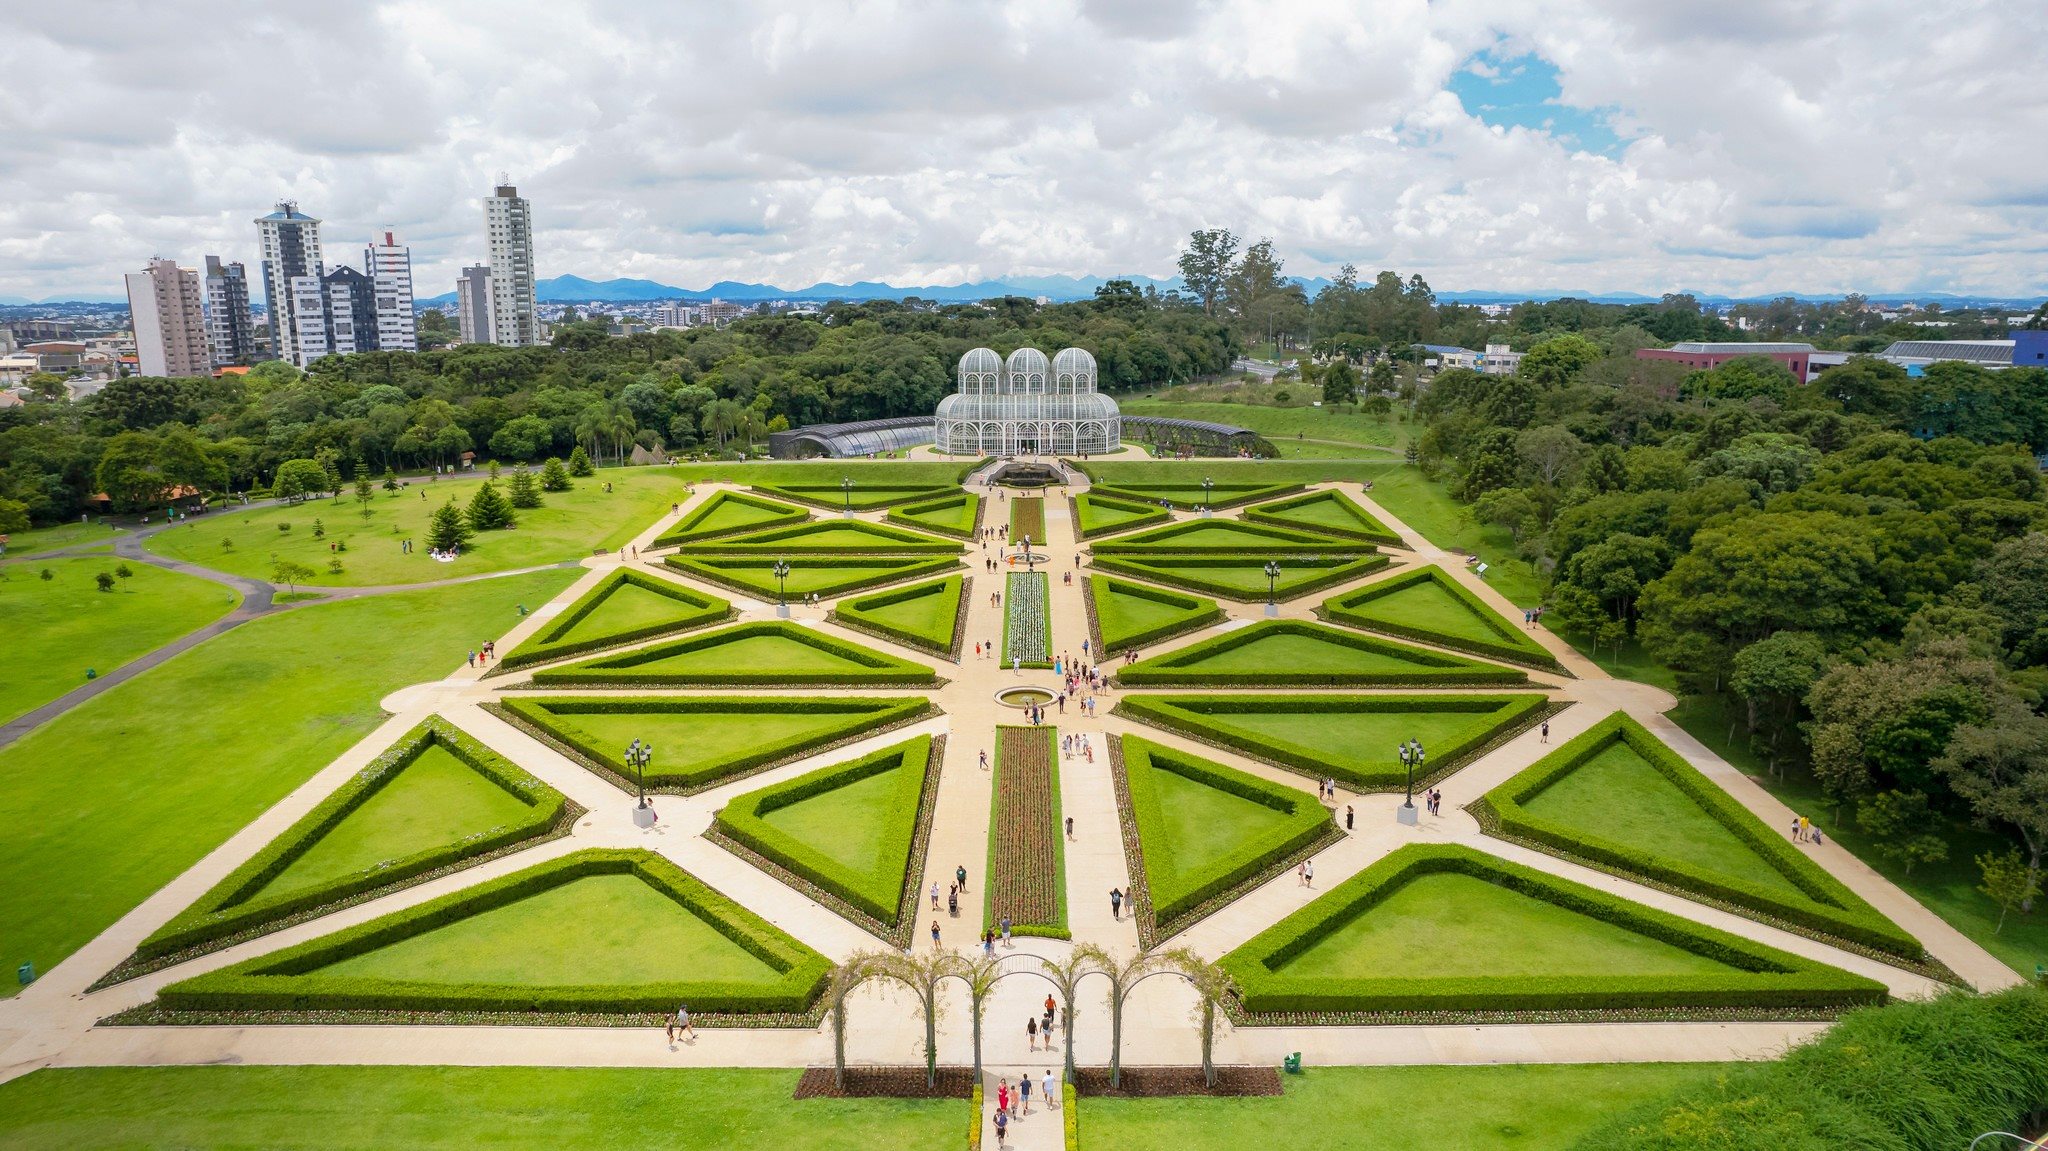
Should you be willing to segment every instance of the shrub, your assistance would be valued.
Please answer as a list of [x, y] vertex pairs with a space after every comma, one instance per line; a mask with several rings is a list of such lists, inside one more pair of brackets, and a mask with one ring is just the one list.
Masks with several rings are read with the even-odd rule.
[[568, 462], [569, 474], [576, 477], [587, 477], [594, 474], [594, 468], [588, 454], [581, 445], [577, 445], [573, 450]]
[[[1352, 593], [1326, 601], [1318, 612], [1326, 618], [1363, 629], [1403, 637], [1501, 660], [1551, 670], [1562, 670], [1554, 655], [1503, 619], [1481, 599], [1436, 565], [1383, 580]], [[1497, 639], [1491, 642], [1459, 636], [1369, 615], [1362, 609], [1373, 601], [1428, 582], [1461, 603]]]
[[[747, 684], [890, 684], [930, 683], [937, 675], [930, 667], [873, 651], [790, 622], [766, 620], [681, 638], [622, 654], [567, 666], [540, 670], [532, 678], [536, 684], [578, 685], [595, 683], [628, 685]], [[776, 637], [833, 655], [860, 666], [814, 672], [757, 671], [747, 667], [728, 667], [697, 672], [635, 671], [636, 665], [658, 662], [681, 654], [759, 637]]]
[[[1411, 686], [1527, 683], [1527, 675], [1517, 670], [1481, 664], [1351, 632], [1293, 620], [1268, 620], [1124, 667], [1116, 677], [1126, 685], [1342, 685]], [[1419, 666], [1415, 672], [1365, 671], [1338, 673], [1281, 670], [1242, 672], [1204, 670], [1199, 663], [1218, 654], [1278, 634], [1306, 635], [1371, 654], [1394, 657]]]
[[541, 489], [545, 492], [563, 492], [572, 490], [574, 486], [560, 458], [551, 457], [545, 461], [539, 480]]
[[110, 572], [102, 571], [95, 576], [95, 581], [100, 592], [109, 593], [113, 591], [116, 583], [115, 577]]

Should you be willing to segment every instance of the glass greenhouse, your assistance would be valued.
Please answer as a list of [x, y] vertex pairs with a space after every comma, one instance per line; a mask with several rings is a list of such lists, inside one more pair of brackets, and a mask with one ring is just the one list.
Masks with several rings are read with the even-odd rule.
[[1121, 420], [1115, 400], [1097, 391], [1097, 365], [1091, 353], [1074, 347], [1059, 352], [1050, 362], [1040, 350], [1023, 346], [1012, 353], [1006, 364], [992, 349], [976, 348], [964, 355], [957, 368], [958, 392], [941, 400], [936, 414], [934, 444], [940, 452], [1000, 456], [1039, 454], [1079, 455], [1115, 451], [1120, 446]]

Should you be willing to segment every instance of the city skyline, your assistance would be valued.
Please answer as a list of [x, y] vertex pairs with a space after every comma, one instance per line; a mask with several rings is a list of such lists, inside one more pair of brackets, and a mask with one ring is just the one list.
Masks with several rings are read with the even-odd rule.
[[[544, 18], [475, 19], [470, 6], [398, 4], [279, 17], [260, 6], [192, 1], [81, 29], [52, 13], [24, 12], [0, 54], [23, 95], [1, 114], [18, 162], [0, 171], [0, 297], [111, 299], [140, 258], [157, 251], [189, 263], [208, 251], [254, 263], [238, 221], [277, 199], [299, 199], [355, 235], [391, 223], [410, 238], [416, 280], [441, 295], [476, 260], [474, 196], [502, 171], [538, 204], [534, 240], [548, 273], [647, 279], [694, 288], [719, 282], [948, 284], [1035, 275], [1170, 275], [1178, 243], [1200, 226], [1273, 237], [1291, 275], [1327, 276], [1346, 261], [1472, 289], [2040, 295], [2048, 162], [2018, 144], [2048, 126], [2048, 95], [2004, 61], [2008, 47], [2048, 33], [2048, 13], [1969, 4], [1935, 11], [1900, 4], [1722, 7], [1711, 14], [1536, 4], [1496, 13], [1459, 5], [1101, 5], [889, 9], [770, 6], [647, 12], [602, 4], [551, 5]], [[234, 73], [197, 73], [164, 88], [141, 63], [227, 23], [239, 28], [250, 55], [301, 77], [306, 93], [364, 92], [283, 112], [241, 99]], [[94, 139], [89, 162], [64, 155], [63, 140]], [[502, 67], [507, 58], [545, 61], [527, 73]]]

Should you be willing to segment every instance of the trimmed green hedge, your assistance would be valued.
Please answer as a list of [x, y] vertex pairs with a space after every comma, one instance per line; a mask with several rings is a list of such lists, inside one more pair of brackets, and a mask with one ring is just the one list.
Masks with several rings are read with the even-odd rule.
[[[1241, 517], [1246, 521], [1346, 537], [1352, 537], [1397, 547], [1406, 547], [1405, 540], [1340, 491], [1333, 489], [1309, 491], [1296, 497], [1246, 508]], [[1323, 502], [1333, 502], [1345, 515], [1358, 521], [1356, 528], [1333, 527], [1311, 521], [1291, 518], [1287, 513], [1305, 506]]]
[[[1091, 566], [1097, 569], [1145, 579], [1240, 602], [1263, 602], [1267, 596], [1264, 588], [1247, 588], [1217, 580], [1210, 580], [1183, 570], [1167, 571], [1152, 567], [1151, 563], [1171, 563], [1177, 568], [1234, 568], [1263, 565], [1261, 561], [1240, 557], [1164, 553], [1126, 556], [1095, 555]], [[1292, 557], [1283, 567], [1283, 575], [1273, 593], [1277, 600], [1290, 600], [1305, 594], [1349, 582], [1391, 565], [1389, 556], [1374, 554], [1354, 557]], [[1322, 568], [1323, 575], [1294, 583], [1288, 578], [1306, 568]]]
[[[1140, 661], [1117, 672], [1117, 680], [1127, 686], [1160, 685], [1315, 685], [1330, 686], [1351, 685], [1406, 686], [1526, 684], [1526, 675], [1518, 670], [1474, 663], [1468, 660], [1303, 621], [1267, 620]], [[1361, 672], [1353, 674], [1287, 671], [1226, 672], [1204, 671], [1196, 664], [1211, 656], [1273, 635], [1288, 633], [1309, 635], [1361, 651], [1398, 657], [1422, 667], [1414, 672]]]
[[[552, 686], [601, 685], [656, 686], [662, 685], [893, 684], [925, 684], [937, 678], [931, 667], [881, 653], [788, 621], [764, 620], [693, 635], [616, 655], [534, 672], [533, 683]], [[690, 673], [657, 670], [635, 671], [638, 665], [656, 662], [683, 653], [722, 646], [738, 640], [771, 636], [810, 647], [858, 664], [860, 668], [813, 672], [754, 671], [740, 666]]]
[[920, 736], [849, 763], [830, 766], [737, 798], [716, 813], [713, 822], [723, 834], [827, 890], [883, 924], [895, 926], [901, 913], [903, 892], [915, 869], [904, 867], [916, 829], [915, 818], [902, 825], [900, 838], [892, 835], [877, 851], [876, 868], [864, 873], [847, 867], [813, 846], [790, 836], [768, 822], [765, 817], [774, 811], [911, 763], [918, 769], [906, 772], [890, 807], [916, 815], [926, 788], [936, 785], [937, 765], [931, 761], [931, 736]]
[[[1070, 511], [1077, 539], [1083, 540], [1135, 530], [1172, 521], [1171, 513], [1155, 503], [1115, 497], [1090, 490], [1069, 497]], [[1090, 526], [1091, 515], [1098, 506], [1111, 510], [1131, 513], [1139, 517], [1109, 526], [1097, 528]]]
[[[960, 621], [966, 614], [966, 605], [961, 602], [967, 577], [955, 574], [943, 580], [917, 584], [855, 599], [843, 600], [830, 612], [828, 618], [841, 625], [874, 632], [908, 645], [950, 658], [957, 655], [956, 636], [960, 635]], [[956, 605], [954, 624], [937, 636], [910, 631], [879, 620], [868, 613], [877, 608], [889, 606], [927, 595], [950, 597]]]
[[[1320, 612], [1325, 618], [1360, 628], [1548, 670], [1563, 671], [1557, 660], [1547, 649], [1517, 629], [1463, 585], [1435, 564], [1395, 576], [1322, 603]], [[1362, 605], [1425, 582], [1433, 583], [1473, 612], [1481, 624], [1499, 637], [1499, 642], [1486, 642], [1369, 616], [1359, 609]]]
[[[848, 573], [844, 581], [811, 590], [822, 596], [835, 596], [876, 586], [933, 575], [963, 567], [957, 557], [924, 558], [893, 556], [835, 556], [821, 566]], [[773, 600], [778, 594], [777, 583], [771, 571], [775, 560], [769, 557], [672, 555], [664, 558], [664, 565], [680, 573], [731, 588], [751, 596]]]
[[[1129, 536], [1122, 536], [1096, 544], [1092, 550], [1097, 556], [1215, 556], [1242, 559], [1255, 554], [1258, 559], [1292, 555], [1341, 556], [1373, 554], [1371, 544], [1298, 530], [1224, 519], [1189, 519]], [[1224, 544], [1191, 544], [1179, 541], [1185, 536], [1199, 534], [1222, 528], [1233, 534], [1254, 536], [1257, 542], [1243, 541]]]
[[[807, 510], [737, 491], [721, 490], [680, 520], [666, 533], [656, 538], [649, 547], [656, 548], [725, 536], [805, 523], [811, 516]], [[757, 522], [720, 528], [706, 528], [700, 527], [730, 503], [773, 513], [772, 517]]]
[[[560, 659], [719, 622], [732, 615], [730, 602], [627, 567], [611, 574], [497, 662], [500, 672]], [[628, 585], [677, 600], [680, 614], [673, 620], [596, 635], [563, 644], [555, 639], [568, 633], [621, 588]]]
[[[684, 552], [693, 555], [770, 555], [774, 556], [827, 555], [959, 555], [964, 549], [964, 544], [923, 533], [863, 520], [846, 521], [825, 519], [685, 545]], [[869, 538], [873, 542], [854, 544], [821, 544], [805, 542], [815, 536], [852, 532]]]
[[[974, 493], [962, 491], [936, 499], [892, 507], [884, 518], [888, 523], [969, 539], [973, 538], [981, 516], [981, 497]], [[944, 520], [919, 517], [934, 517], [955, 507], [962, 509], [956, 515]]]
[[1274, 833], [1191, 872], [1167, 874], [1156, 866], [1155, 852], [1145, 856], [1145, 873], [1155, 919], [1163, 926], [1259, 872], [1275, 859], [1283, 858], [1320, 838], [1332, 823], [1328, 810], [1302, 790], [1271, 783], [1250, 774], [1197, 758], [1136, 736], [1126, 735], [1121, 740], [1128, 788], [1141, 846], [1162, 843], [1167, 837], [1164, 813], [1147, 766], [1172, 773], [1279, 812], [1290, 818]]
[[[1213, 601], [1166, 591], [1152, 586], [1091, 574], [1082, 585], [1087, 604], [1095, 617], [1095, 638], [1101, 650], [1111, 652], [1142, 646], [1220, 622], [1226, 614]], [[1125, 595], [1168, 605], [1188, 613], [1180, 619], [1146, 629], [1112, 633], [1111, 622], [1103, 618], [1103, 602], [1114, 595]]]
[[[1429, 1011], [1586, 1011], [1736, 1008], [1767, 1010], [1831, 1010], [1884, 1003], [1887, 993], [1883, 984], [1462, 846], [1410, 844], [1390, 854], [1222, 958], [1220, 962], [1239, 984], [1244, 1010], [1253, 1014], [1354, 1013]], [[1420, 875], [1458, 873], [1577, 912], [1738, 969], [1730, 974], [1577, 976], [1377, 977], [1289, 977], [1284, 966]]]
[[[682, 1002], [703, 1014], [799, 1013], [808, 1009], [822, 989], [833, 964], [825, 957], [651, 851], [594, 848], [566, 856], [302, 944], [165, 987], [158, 994], [158, 1005], [169, 1011], [316, 1012], [347, 1011], [545, 1013], [666, 1013]], [[753, 984], [676, 979], [655, 984], [627, 986], [590, 985], [549, 987], [485, 984], [436, 985], [379, 978], [319, 975], [317, 970], [586, 877], [624, 874], [636, 875], [779, 973], [775, 981]]]
[[[1195, 495], [1193, 499], [1168, 497], [1161, 493], [1174, 493], [1176, 497], [1185, 497], [1200, 488], [1199, 481], [1155, 484], [1140, 483], [1126, 485], [1108, 484], [1092, 480], [1092, 474], [1083, 467], [1084, 475], [1090, 473], [1093, 490], [1121, 498], [1157, 505], [1162, 498], [1171, 498], [1178, 509], [1190, 510], [1200, 505], [1201, 496]], [[1213, 510], [1272, 499], [1304, 490], [1302, 483], [1252, 484], [1217, 483], [1210, 491], [1211, 502], [1207, 505]]]
[[710, 723], [720, 714], [758, 714], [764, 712], [823, 714], [871, 714], [872, 722], [837, 731], [788, 739], [690, 772], [658, 766], [646, 775], [647, 787], [696, 790], [759, 766], [779, 762], [833, 743], [920, 718], [937, 710], [928, 699], [918, 696], [889, 698], [804, 696], [800, 697], [525, 697], [508, 695], [498, 703], [504, 714], [536, 730], [614, 777], [624, 772], [620, 747], [599, 747], [549, 721], [557, 715], [659, 713], [701, 715]]
[[[436, 715], [426, 719], [191, 905], [152, 934], [136, 949], [138, 959], [157, 959], [468, 860], [546, 834], [574, 809], [565, 797]], [[265, 899], [261, 891], [432, 746], [437, 745], [529, 807], [525, 819], [418, 852], [326, 883]]]
[[[1926, 957], [1923, 945], [1851, 891], [1625, 713], [1617, 712], [1486, 794], [1482, 799], [1505, 833], [1567, 856], [1714, 899], [1917, 962]], [[1813, 902], [1789, 901], [1781, 892], [1658, 854], [1653, 847], [1625, 844], [1543, 819], [1521, 806], [1617, 742], [1627, 745], [1713, 819], [1765, 860]]]
[[[897, 504], [926, 501], [951, 493], [956, 489], [930, 484], [888, 485], [858, 482], [852, 493], [851, 508], [856, 511], [875, 510]], [[812, 485], [753, 484], [750, 489], [757, 493], [798, 502], [834, 511], [842, 511], [848, 506], [846, 495], [837, 482]]]
[[1445, 775], [1491, 745], [1504, 732], [1527, 726], [1549, 707], [1550, 701], [1541, 694], [1502, 695], [1225, 695], [1219, 696], [1127, 695], [1115, 707], [1114, 713], [1199, 740], [1219, 744], [1273, 764], [1317, 778], [1333, 778], [1363, 791], [1401, 791], [1407, 780], [1406, 772], [1389, 753], [1385, 772], [1359, 771], [1330, 761], [1315, 741], [1313, 729], [1303, 730], [1298, 740], [1256, 739], [1199, 722], [1203, 715], [1250, 712], [1317, 713], [1414, 711], [1420, 704], [1433, 711], [1495, 715], [1496, 722], [1459, 743], [1428, 748], [1427, 775], [1417, 776], [1418, 783]]

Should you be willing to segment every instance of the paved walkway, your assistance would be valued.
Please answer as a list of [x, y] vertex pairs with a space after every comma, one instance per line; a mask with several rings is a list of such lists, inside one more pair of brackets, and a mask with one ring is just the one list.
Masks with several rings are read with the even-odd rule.
[[[992, 698], [1003, 686], [1056, 684], [1052, 672], [1014, 672], [972, 654], [974, 642], [1000, 639], [1002, 613], [987, 600], [1002, 578], [983, 570], [980, 544], [970, 544], [967, 652], [929, 695], [944, 714], [690, 797], [656, 797], [660, 821], [648, 830], [632, 823], [632, 797], [478, 707], [531, 673], [482, 678], [487, 669], [464, 667], [386, 698], [387, 723], [0, 1009], [0, 1081], [44, 1065], [248, 1063], [386, 1063], [799, 1066], [830, 1059], [830, 1033], [706, 1029], [696, 1043], [671, 1046], [649, 1029], [377, 1026], [100, 1028], [97, 1019], [148, 1000], [164, 984], [328, 933], [587, 846], [640, 846], [659, 852], [814, 947], [838, 958], [883, 942], [701, 837], [714, 812], [736, 795], [927, 732], [949, 734], [933, 831], [918, 888], [944, 887], [962, 865], [971, 877], [958, 920], [938, 914], [946, 946], [971, 947], [980, 930], [991, 786], [977, 761], [999, 725], [1022, 717]], [[589, 809], [569, 836], [95, 993], [85, 989], [161, 925], [294, 822], [412, 726], [438, 712]], [[1311, 1064], [1735, 1059], [1769, 1057], [1820, 1029], [1800, 1023], [1238, 1028], [1218, 1037], [1218, 1060], [1269, 1063], [1298, 1050]], [[1358, 815], [1358, 831], [1317, 857], [1317, 887], [1324, 890], [1406, 842], [1459, 842], [1884, 981], [1898, 996], [1928, 995], [1936, 986], [1914, 974], [1485, 836], [1458, 806], [1521, 769], [1549, 750], [1532, 731], [1481, 757], [1446, 779], [1447, 811], [1409, 830], [1393, 820], [1399, 796], [1340, 794]], [[1134, 923], [1112, 919], [1106, 893], [1129, 884], [1103, 735], [1131, 731], [1306, 791], [1304, 777], [1106, 715], [1085, 720], [1074, 707], [1050, 717], [1061, 733], [1086, 735], [1097, 756], [1061, 759], [1061, 798], [1076, 834], [1065, 844], [1069, 919], [1075, 938], [1127, 954], [1137, 946]], [[1536, 684], [1575, 704], [1551, 721], [1553, 745], [1620, 709], [1637, 716], [1773, 826], [1790, 818], [1766, 794], [1660, 716], [1673, 702], [1659, 690], [1613, 679], [1540, 628], [1532, 633], [1577, 677], [1535, 676]], [[990, 999], [983, 1056], [992, 1076], [1059, 1070], [1062, 1051], [1027, 1051], [1022, 1023], [1040, 1012], [1048, 984], [1032, 973], [1040, 957], [1062, 958], [1071, 944], [1033, 939], [1004, 954], [1011, 972]], [[1835, 846], [1814, 857], [1979, 987], [2005, 986], [2019, 977]], [[1139, 989], [1126, 1013], [1126, 1063], [1194, 1062], [1193, 997], [1177, 979], [1160, 978]], [[873, 984], [854, 999], [849, 1055], [856, 1062], [920, 1063], [923, 1029], [906, 998]], [[1287, 873], [1185, 930], [1171, 942], [1217, 956], [1315, 897]], [[580, 561], [588, 574], [501, 638], [507, 651], [622, 563], [685, 584], [648, 549], [661, 530], [727, 485], [703, 484], [678, 511], [652, 525], [619, 554]], [[1047, 499], [1054, 651], [1078, 654], [1086, 634], [1080, 584], [1062, 582], [1079, 553], [1063, 492]], [[1463, 567], [1462, 558], [1432, 547], [1352, 485], [1331, 485], [1361, 500], [1409, 542], [1395, 571], [1435, 561], [1511, 619], [1520, 610]], [[1108, 1022], [1103, 979], [1088, 982], [1076, 1007], [1077, 1057], [1086, 1064], [1108, 1060]], [[933, 657], [827, 622], [827, 605], [791, 607], [796, 622], [910, 659]], [[948, 1064], [970, 1061], [965, 997], [950, 990], [939, 1052]], [[1011, 1130], [1018, 1146], [1052, 1146], [1060, 1125], [1037, 1113]], [[1264, 604], [1223, 602], [1228, 619], [1163, 650], [1263, 617]], [[1321, 599], [1389, 576], [1384, 572], [1281, 605], [1282, 617], [1306, 619]], [[773, 618], [775, 605], [718, 588], [746, 620]], [[1005, 524], [1011, 496], [991, 499], [984, 522]], [[913, 947], [930, 947], [921, 922]]]

